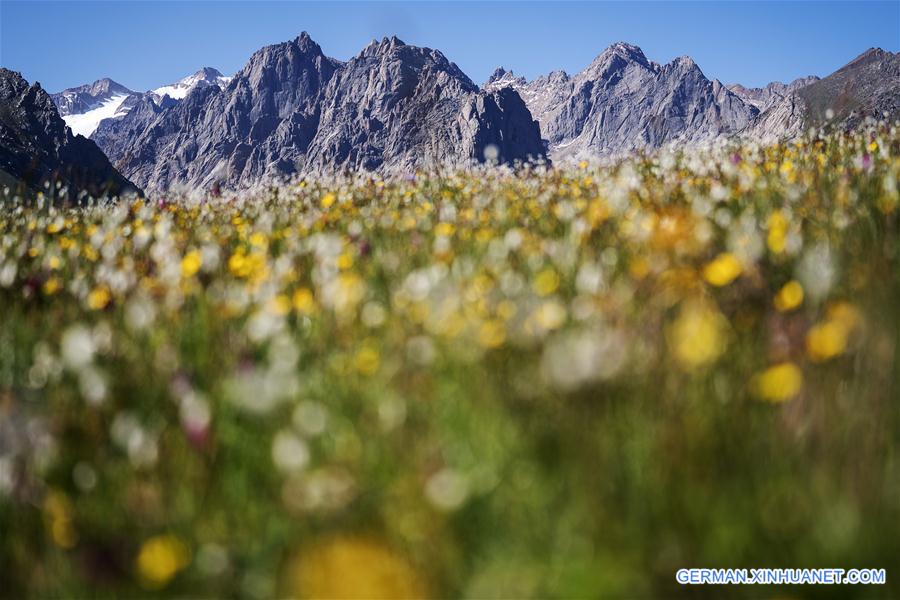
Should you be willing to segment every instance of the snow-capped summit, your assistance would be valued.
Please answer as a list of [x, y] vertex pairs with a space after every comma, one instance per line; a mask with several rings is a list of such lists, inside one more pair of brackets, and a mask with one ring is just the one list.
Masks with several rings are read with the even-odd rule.
[[134, 93], [124, 86], [108, 78], [103, 78], [92, 83], [73, 88], [69, 88], [51, 96], [59, 111], [60, 115], [64, 117], [71, 114], [81, 114], [94, 109], [116, 96], [129, 95]]
[[103, 120], [120, 118], [126, 114], [145, 97], [151, 98], [156, 105], [162, 105], [165, 96], [174, 101], [178, 101], [186, 97], [188, 93], [196, 87], [215, 85], [223, 89], [232, 78], [224, 76], [215, 68], [205, 67], [173, 84], [160, 87], [145, 93], [135, 92], [108, 78], [99, 79], [93, 83], [64, 90], [51, 96], [60, 114], [73, 133], [89, 137], [95, 132]]
[[194, 88], [200, 86], [215, 85], [221, 88], [225, 88], [230, 81], [232, 77], [227, 77], [217, 70], [210, 67], [204, 67], [193, 74], [169, 85], [159, 87], [149, 92], [156, 101], [167, 95], [171, 98], [177, 100], [183, 99]]
[[494, 91], [505, 87], [525, 85], [527, 83], [524, 77], [520, 77], [502, 67], [498, 67], [491, 75], [486, 82], [482, 85], [482, 89], [489, 91]]
[[135, 93], [122, 85], [108, 78], [103, 78], [92, 83], [73, 88], [69, 88], [51, 96], [58, 109], [60, 115], [76, 135], [90, 136], [102, 120], [124, 115], [130, 107], [126, 105], [126, 100]]

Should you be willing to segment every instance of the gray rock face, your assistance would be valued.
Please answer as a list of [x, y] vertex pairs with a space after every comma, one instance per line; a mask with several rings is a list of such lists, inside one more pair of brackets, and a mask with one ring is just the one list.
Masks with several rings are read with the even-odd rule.
[[91, 84], [65, 90], [51, 96], [64, 120], [72, 129], [74, 134], [81, 134], [87, 137], [92, 137], [103, 121], [122, 118], [145, 98], [151, 98], [157, 105], [172, 104], [167, 98], [177, 101], [184, 98], [193, 88], [211, 86], [224, 87], [230, 80], [214, 68], [204, 67], [193, 74], [174, 83], [145, 92], [135, 92], [107, 78], [99, 80]]
[[69, 89], [50, 95], [58, 110], [61, 117], [77, 114], [82, 114], [100, 107], [104, 103], [117, 96], [134, 94], [134, 92], [112, 80], [108, 78], [103, 78], [92, 83]]
[[190, 75], [172, 84], [166, 85], [147, 92], [158, 104], [164, 96], [168, 96], [172, 99], [177, 100], [183, 99], [195, 88], [200, 87], [215, 86], [223, 88], [230, 82], [231, 78], [225, 76], [216, 69], [209, 67], [205, 67]]
[[37, 83], [31, 85], [18, 73], [0, 67], [0, 177], [3, 185], [13, 187], [22, 193], [39, 190], [45, 182], [60, 183], [69, 189], [69, 199], [75, 200], [77, 192], [84, 191], [95, 197], [119, 194], [136, 188], [113, 168], [109, 161], [93, 142], [81, 136], [74, 136], [60, 116], [52, 99]]
[[796, 79], [787, 84], [780, 82], [772, 82], [762, 88], [748, 88], [738, 84], [731, 84], [726, 87], [746, 102], [751, 104], [759, 109], [761, 113], [778, 104], [786, 97], [804, 87], [819, 80], [818, 76], [808, 76]]
[[433, 163], [456, 163], [472, 159], [482, 160], [486, 146], [496, 145], [500, 160], [511, 161], [544, 155], [538, 126], [515, 91], [483, 92], [456, 66], [435, 50], [409, 46], [394, 37], [373, 43], [346, 64], [328, 58], [306, 33], [294, 40], [260, 49], [222, 91], [213, 86], [193, 89], [184, 100], [174, 106], [162, 106], [149, 97], [122, 119], [104, 121], [93, 137], [114, 163], [148, 189], [164, 190], [177, 183], [205, 189], [219, 182], [228, 187], [243, 187], [267, 177], [348, 169], [408, 169]]
[[[846, 127], [851, 127], [867, 116], [897, 118], [900, 114], [900, 53], [893, 53], [877, 48], [872, 48], [829, 76], [797, 91], [807, 109], [807, 117], [811, 124], [820, 124], [830, 119], [839, 122]], [[828, 118], [829, 110], [834, 114]]]
[[900, 53], [893, 53], [876, 48], [867, 51], [834, 73], [820, 80], [815, 78], [806, 85], [799, 85], [760, 114], [743, 133], [749, 137], [765, 141], [794, 137], [810, 127], [824, 125], [848, 129], [856, 126], [866, 117], [895, 119], [900, 118]]
[[297, 170], [317, 129], [324, 87], [340, 66], [339, 62], [324, 56], [319, 46], [305, 34], [292, 41], [266, 47], [256, 52], [245, 67], [233, 77], [223, 91], [216, 86], [195, 87], [182, 101], [170, 105], [158, 104], [149, 96], [123, 119], [104, 122], [93, 137], [116, 165], [149, 189], [164, 190], [176, 184], [205, 188], [217, 183], [238, 187], [268, 175], [289, 174]]
[[483, 93], [461, 70], [438, 51], [410, 46], [395, 37], [371, 44], [342, 67], [326, 88], [319, 131], [309, 149], [308, 164], [317, 170], [390, 168], [406, 170], [425, 164], [458, 163], [482, 159], [487, 145], [494, 144], [502, 161], [524, 160], [544, 154], [538, 128], [515, 92]]
[[662, 66], [647, 59], [639, 47], [619, 42], [606, 49], [584, 70], [573, 76], [557, 71], [529, 82], [500, 71], [485, 84], [485, 89], [508, 87], [518, 90], [531, 112], [540, 123], [542, 133], [548, 142], [552, 158], [559, 159], [616, 154], [647, 148], [655, 148], [670, 142], [698, 142], [724, 134], [733, 134], [746, 127], [758, 113], [757, 108], [745, 102], [717, 81], [709, 81], [690, 57], [682, 57]]

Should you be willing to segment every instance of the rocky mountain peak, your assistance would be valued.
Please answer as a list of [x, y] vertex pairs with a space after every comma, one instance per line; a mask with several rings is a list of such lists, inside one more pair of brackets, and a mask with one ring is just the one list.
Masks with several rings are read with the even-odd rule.
[[248, 185], [270, 176], [349, 169], [412, 169], [418, 166], [484, 160], [484, 147], [496, 145], [500, 160], [512, 161], [545, 154], [537, 125], [515, 90], [486, 94], [438, 50], [408, 45], [395, 37], [375, 41], [345, 63], [327, 57], [307, 34], [257, 51], [223, 90], [210, 86], [192, 93], [170, 108], [146, 102], [121, 119], [104, 121], [94, 137], [113, 160], [147, 189], [163, 189], [181, 183], [203, 188], [217, 182], [233, 188]]
[[878, 47], [872, 47], [861, 54], [837, 71], [852, 70], [871, 63], [876, 63], [885, 61], [889, 61], [898, 55]]
[[66, 89], [51, 96], [61, 115], [66, 118], [68, 115], [81, 114], [95, 109], [115, 98], [123, 99], [135, 92], [108, 78], [103, 78], [89, 84]]
[[607, 62], [614, 57], [618, 57], [627, 61], [637, 63], [645, 66], [649, 66], [649, 62], [643, 52], [638, 46], [624, 42], [617, 42], [612, 44], [602, 51], [594, 60], [591, 64], [602, 64]]
[[649, 62], [640, 48], [634, 45], [623, 42], [618, 42], [609, 46], [594, 59], [587, 68], [579, 74], [582, 78], [595, 79], [607, 79], [627, 68], [633, 66], [649, 70], [654, 70], [654, 66]]
[[818, 76], [807, 76], [798, 78], [786, 84], [779, 81], [772, 81], [764, 87], [749, 88], [740, 84], [730, 84], [726, 86], [728, 90], [735, 94], [744, 101], [756, 107], [763, 113], [789, 95], [819, 80]]
[[[89, 89], [85, 90], [92, 96], [99, 96], [105, 94], [128, 94], [133, 93], [128, 88], [108, 78], [102, 78], [89, 85]], [[83, 86], [75, 89], [82, 90], [87, 86]]]
[[570, 77], [566, 71], [562, 70], [555, 70], [550, 72], [547, 76], [548, 81], [555, 84], [569, 82]]
[[317, 55], [322, 55], [323, 53], [321, 48], [318, 43], [315, 42], [308, 33], [304, 29], [298, 37], [293, 40], [293, 44], [297, 46], [302, 52]]
[[524, 77], [517, 77], [513, 72], [502, 67], [497, 67], [481, 87], [486, 90], [496, 90], [505, 87], [516, 87], [524, 85], [527, 83]]
[[81, 136], [74, 136], [60, 116], [52, 99], [37, 82], [31, 85], [18, 73], [0, 67], [0, 174], [6, 185], [15, 185], [22, 193], [39, 189], [45, 181], [58, 181], [71, 187], [70, 194], [72, 199], [80, 189], [98, 197], [106, 193], [117, 193], [132, 185], [117, 172], [93, 142]]
[[291, 71], [296, 72], [302, 69], [305, 64], [324, 58], [321, 47], [304, 31], [300, 36], [292, 40], [263, 47], [252, 55], [246, 65], [235, 75], [236, 80], [252, 73], [276, 69], [282, 74], [286, 74]]
[[488, 84], [493, 83], [499, 81], [503, 79], [508, 75], [514, 74], [510, 71], [507, 71], [504, 67], [500, 66], [495, 69], [489, 77], [485, 83]]
[[704, 77], [701, 69], [691, 57], [686, 55], [676, 57], [676, 58], [661, 68], [667, 71], [684, 75], [690, 74], [701, 77]]
[[211, 81], [225, 76], [221, 72], [214, 68], [210, 67], [203, 67], [193, 74], [191, 77], [198, 80], [209, 80]]
[[407, 47], [407, 44], [394, 35], [390, 37], [384, 37], [380, 40], [374, 39], [360, 52], [359, 57], [370, 57], [388, 54], [402, 47]]

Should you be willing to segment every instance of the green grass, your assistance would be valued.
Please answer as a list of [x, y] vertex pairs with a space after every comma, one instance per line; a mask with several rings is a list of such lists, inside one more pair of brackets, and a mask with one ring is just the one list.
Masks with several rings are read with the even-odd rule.
[[[638, 157], [619, 163], [517, 173], [488, 169], [391, 179], [310, 180], [203, 201], [175, 197], [76, 209], [6, 204], [0, 218], [0, 586], [7, 597], [166, 596], [469, 596], [473, 597], [896, 596], [900, 559], [900, 417], [898, 367], [900, 268], [896, 186], [900, 171], [900, 136], [894, 126], [871, 125], [862, 131], [764, 148], [748, 145]], [[887, 569], [887, 586], [683, 588], [674, 577], [684, 567], [867, 567]], [[802, 300], [774, 300], [791, 280], [803, 288]]]

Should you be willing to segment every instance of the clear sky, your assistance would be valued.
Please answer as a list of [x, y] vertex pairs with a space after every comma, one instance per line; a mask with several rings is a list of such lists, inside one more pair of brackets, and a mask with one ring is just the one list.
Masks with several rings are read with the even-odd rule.
[[560, 68], [575, 73], [612, 42], [625, 41], [639, 45], [650, 59], [662, 63], [684, 54], [692, 56], [708, 77], [752, 86], [809, 75], [827, 75], [871, 46], [900, 51], [900, 0], [827, 2], [812, 1], [598, 2], [292, 2], [203, 0], [199, 1], [84, 1], [0, 0], [0, 65], [22, 72], [29, 81], [36, 80], [52, 92], [107, 76], [132, 89], [143, 90], [170, 83], [207, 65], [230, 75], [239, 69], [259, 46], [291, 39], [306, 29], [328, 55], [346, 61], [374, 38], [396, 35], [407, 43], [438, 48], [479, 84], [500, 64], [529, 78]]

